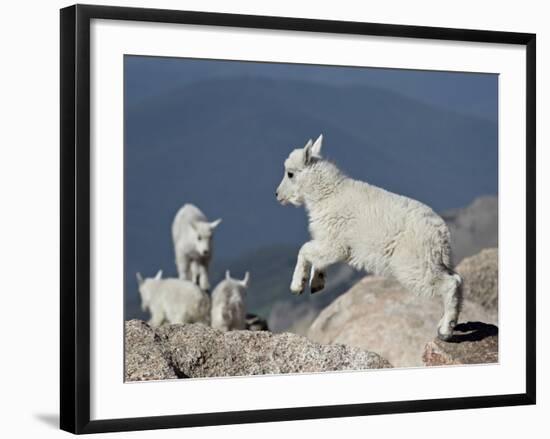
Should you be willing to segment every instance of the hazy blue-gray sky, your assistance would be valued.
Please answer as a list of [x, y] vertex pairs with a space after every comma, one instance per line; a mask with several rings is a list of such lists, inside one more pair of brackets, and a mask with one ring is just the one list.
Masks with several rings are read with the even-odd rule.
[[346, 85], [365, 85], [384, 88], [433, 105], [496, 121], [497, 115], [497, 76], [493, 74], [469, 74], [446, 72], [431, 72], [428, 76], [425, 71], [409, 70], [347, 67], [327, 68], [306, 65], [269, 63], [217, 61], [154, 57], [132, 56], [125, 59], [125, 79], [128, 105], [133, 105], [145, 99], [201, 80], [218, 78], [239, 77], [304, 80], [313, 81], [339, 86]]

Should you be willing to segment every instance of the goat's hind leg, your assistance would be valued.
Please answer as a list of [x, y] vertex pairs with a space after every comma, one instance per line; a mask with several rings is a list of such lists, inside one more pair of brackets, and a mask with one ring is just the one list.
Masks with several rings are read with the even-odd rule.
[[454, 327], [456, 326], [461, 309], [462, 303], [462, 278], [456, 273], [449, 271], [449, 272], [441, 275], [438, 288], [443, 301], [444, 313], [438, 325], [438, 336], [441, 340], [448, 341], [452, 338]]

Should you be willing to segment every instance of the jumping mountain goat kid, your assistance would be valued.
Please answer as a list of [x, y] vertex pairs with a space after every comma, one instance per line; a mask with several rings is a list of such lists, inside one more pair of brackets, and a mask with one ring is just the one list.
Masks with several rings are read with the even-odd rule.
[[229, 270], [227, 270], [225, 279], [217, 285], [212, 294], [211, 323], [212, 327], [223, 331], [242, 330], [246, 328], [246, 294], [249, 284], [250, 275], [247, 271], [243, 280], [239, 280], [231, 278]]
[[203, 291], [208, 291], [210, 287], [208, 276], [208, 270], [212, 255], [212, 244], [213, 230], [220, 224], [221, 218], [209, 223], [206, 217], [196, 206], [190, 204], [186, 204], [177, 212], [172, 225], [172, 235], [175, 252], [175, 257], [179, 278], [184, 280], [188, 280], [198, 284]]
[[162, 279], [162, 271], [159, 271], [155, 277], [143, 279], [140, 273], [136, 274], [138, 282], [140, 295], [142, 300], [142, 311], [150, 310], [151, 314], [150, 325], [155, 327], [159, 326], [165, 321], [171, 324], [184, 323], [199, 323], [210, 324], [210, 297], [196, 285], [190, 281], [172, 278], [168, 279]]
[[453, 271], [451, 260], [450, 235], [445, 222], [429, 207], [415, 200], [392, 193], [367, 183], [351, 179], [345, 175], [332, 163], [321, 158], [322, 135], [313, 143], [311, 138], [303, 148], [292, 151], [284, 163], [285, 174], [276, 192], [276, 197], [281, 204], [305, 205], [309, 220], [309, 229], [312, 239], [301, 247], [290, 287], [293, 293], [301, 295], [309, 279], [312, 294], [324, 288], [326, 267], [338, 262], [345, 262], [355, 268], [384, 276], [392, 276], [410, 291], [420, 295], [432, 296], [438, 293], [443, 298], [444, 314], [438, 325], [438, 336], [444, 340], [450, 340], [460, 312], [462, 295], [462, 278]]

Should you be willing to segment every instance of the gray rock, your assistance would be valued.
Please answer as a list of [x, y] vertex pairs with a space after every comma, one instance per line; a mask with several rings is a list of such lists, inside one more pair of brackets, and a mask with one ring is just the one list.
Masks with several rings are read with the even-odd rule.
[[[443, 311], [442, 303], [439, 297], [428, 298], [416, 296], [407, 291], [395, 281], [381, 277], [367, 276], [322, 311], [309, 328], [307, 337], [313, 341], [324, 344], [342, 344], [376, 352], [383, 356], [395, 367], [409, 367], [422, 366], [422, 354], [427, 340], [431, 340], [435, 336], [437, 326]], [[488, 311], [478, 303], [465, 299], [460, 320], [485, 321], [491, 323], [495, 322], [496, 314]]]
[[471, 364], [481, 364], [494, 363], [498, 362], [498, 327], [479, 322], [469, 322], [457, 325], [453, 337], [450, 341], [446, 342], [436, 338], [432, 341], [426, 344], [423, 356], [424, 365], [431, 366]]
[[463, 258], [476, 254], [484, 248], [493, 247], [498, 247], [498, 198], [494, 196], [484, 196], [476, 198], [470, 205], [463, 208], [449, 210], [441, 214], [449, 227], [451, 234], [451, 244], [455, 263], [461, 262]]
[[465, 259], [456, 267], [456, 271], [462, 275], [464, 279], [464, 285], [463, 289], [464, 297], [481, 305], [491, 314], [491, 320], [497, 321], [498, 315], [498, 248], [486, 249], [475, 255]]
[[[266, 331], [238, 331], [222, 332], [200, 324], [166, 325], [152, 330], [145, 322], [133, 320], [126, 322], [126, 352], [131, 361], [127, 363], [127, 380], [161, 379], [179, 377], [205, 377], [242, 376], [262, 374], [306, 373], [317, 372], [387, 368], [391, 366], [385, 359], [375, 353], [340, 345], [323, 346], [312, 342], [303, 337], [291, 333], [276, 334]], [[150, 361], [152, 353], [154, 361]]]
[[295, 303], [291, 301], [278, 301], [273, 306], [269, 318], [269, 326], [272, 331], [276, 333], [287, 332], [291, 332], [300, 335], [306, 335], [308, 329], [312, 322], [318, 315], [322, 309], [313, 301], [301, 302]]
[[125, 323], [125, 375], [127, 381], [158, 380], [178, 378], [178, 377], [171, 364], [170, 358], [165, 352], [158, 336], [152, 328], [145, 322], [138, 320], [132, 320]]

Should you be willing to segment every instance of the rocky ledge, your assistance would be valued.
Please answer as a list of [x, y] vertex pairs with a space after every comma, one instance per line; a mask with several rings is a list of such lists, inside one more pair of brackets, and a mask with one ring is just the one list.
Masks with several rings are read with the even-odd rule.
[[268, 374], [302, 373], [388, 368], [393, 366], [378, 354], [360, 349], [341, 345], [323, 345], [312, 342], [303, 337], [290, 333], [276, 334], [266, 331], [240, 331], [222, 332], [201, 324], [166, 325], [158, 328], [153, 328], [143, 321], [132, 320], [125, 322], [125, 368], [127, 381], [156, 380], [182, 378], [240, 376]]
[[445, 342], [437, 338], [426, 344], [422, 358], [425, 365], [430, 366], [495, 363], [498, 362], [498, 328], [494, 325], [477, 322], [470, 322], [460, 324], [455, 327], [454, 334], [450, 341]]

